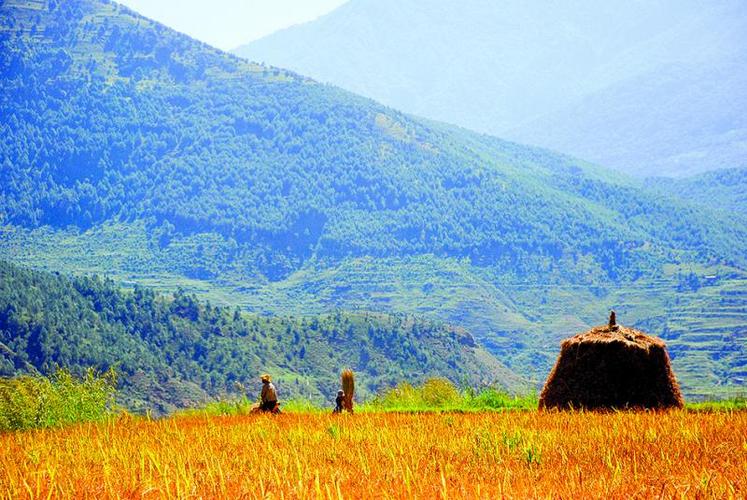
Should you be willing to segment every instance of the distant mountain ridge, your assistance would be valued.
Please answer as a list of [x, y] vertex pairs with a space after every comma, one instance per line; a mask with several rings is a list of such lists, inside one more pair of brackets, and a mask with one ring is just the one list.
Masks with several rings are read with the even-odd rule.
[[705, 5], [693, 0], [621, 1], [566, 0], [559, 2], [469, 0], [461, 3], [448, 0], [352, 0], [316, 21], [286, 29], [234, 50], [243, 57], [285, 67], [371, 97], [399, 109], [525, 143], [542, 145], [639, 176], [662, 175], [684, 176], [706, 170], [739, 166], [747, 151], [747, 56], [742, 48], [747, 44], [747, 5], [737, 0], [719, 0]]
[[514, 372], [539, 384], [552, 363], [559, 339], [604, 320], [609, 307], [619, 309], [621, 323], [639, 326], [670, 341], [674, 364], [688, 394], [731, 393], [743, 384], [747, 369], [747, 316], [740, 305], [747, 267], [747, 226], [729, 215], [650, 189], [640, 182], [570, 157], [406, 115], [372, 101], [285, 70], [251, 63], [180, 35], [117, 4], [94, 0], [54, 1], [6, 0], [0, 7], [0, 114], [8, 119], [0, 122], [0, 256], [12, 262], [67, 273], [97, 273], [166, 292], [181, 288], [214, 302], [269, 315], [304, 316], [351, 310], [406, 314], [462, 327]]

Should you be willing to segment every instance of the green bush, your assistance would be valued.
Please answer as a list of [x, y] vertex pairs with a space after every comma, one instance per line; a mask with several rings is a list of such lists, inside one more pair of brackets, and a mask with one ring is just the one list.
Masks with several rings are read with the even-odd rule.
[[418, 389], [419, 397], [426, 406], [439, 407], [448, 407], [460, 403], [462, 398], [456, 387], [448, 380], [444, 378], [432, 378], [425, 381], [423, 385]]
[[464, 397], [466, 406], [477, 409], [482, 410], [515, 409], [536, 409], [538, 406], [538, 400], [535, 394], [519, 395], [512, 395], [494, 388], [490, 387], [481, 390], [476, 393], [468, 390]]
[[729, 399], [705, 401], [686, 403], [686, 409], [694, 411], [739, 411], [747, 409], [747, 396], [743, 395], [740, 395]]
[[494, 388], [486, 388], [476, 391], [470, 388], [460, 392], [455, 385], [445, 378], [432, 378], [425, 381], [421, 386], [415, 387], [408, 383], [404, 382], [384, 392], [362, 407], [365, 411], [473, 411], [511, 409], [533, 409], [537, 407], [537, 399], [534, 395], [521, 396], [511, 395]]
[[24, 376], [0, 379], [0, 432], [57, 426], [81, 422], [101, 420], [112, 414], [114, 407], [116, 376], [112, 370], [102, 374], [98, 374], [90, 368], [80, 380], [65, 370], [58, 370], [49, 377], [39, 376]]

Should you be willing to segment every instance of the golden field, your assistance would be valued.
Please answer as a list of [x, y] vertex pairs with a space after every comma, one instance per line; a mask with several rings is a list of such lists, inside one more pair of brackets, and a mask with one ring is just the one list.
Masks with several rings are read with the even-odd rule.
[[322, 414], [249, 415], [222, 417], [182, 416], [153, 421], [125, 416], [103, 423], [77, 425], [61, 429], [0, 434], [0, 490], [3, 498], [386, 498], [747, 498], [747, 412], [702, 412], [674, 411], [665, 413], [635, 412], [603, 413], [565, 412], [532, 412], [425, 414], [368, 413], [337, 416]]

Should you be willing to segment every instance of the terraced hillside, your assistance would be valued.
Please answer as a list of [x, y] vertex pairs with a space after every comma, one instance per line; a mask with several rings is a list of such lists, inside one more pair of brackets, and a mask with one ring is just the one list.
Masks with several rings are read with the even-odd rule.
[[482, 348], [464, 330], [401, 315], [335, 313], [302, 318], [272, 318], [243, 314], [236, 308], [220, 308], [180, 291], [162, 296], [145, 287], [122, 290], [113, 282], [96, 277], [76, 279], [25, 269], [0, 261], [0, 377], [40, 372], [48, 375], [60, 365], [75, 373], [84, 373], [89, 366], [106, 372], [112, 366], [117, 374], [122, 404], [131, 410], [161, 413], [220, 397], [257, 394], [259, 373], [271, 372], [284, 400], [299, 396], [324, 405], [333, 400], [339, 384], [339, 372], [344, 366], [356, 370], [358, 398], [368, 398], [399, 380], [420, 382], [431, 376], [448, 377], [455, 383], [477, 386], [490, 384], [514, 391], [526, 389], [522, 382]]
[[[694, 286], [689, 269], [703, 282], [714, 268], [719, 277], [713, 287], [739, 286], [747, 266], [747, 226], [733, 216], [650, 190], [640, 183], [572, 158], [408, 116], [371, 101], [280, 69], [250, 63], [180, 35], [115, 3], [93, 0], [47, 1], [5, 0], [0, 6], [0, 115], [8, 118], [0, 122], [0, 258], [64, 273], [103, 273], [127, 284], [140, 283], [170, 292], [179, 286], [221, 303], [261, 313], [311, 315], [343, 309], [411, 313], [464, 327], [518, 373], [541, 381], [550, 367], [558, 338], [603, 320], [610, 306], [619, 309], [622, 321], [663, 330], [662, 317], [674, 317], [672, 328], [700, 327], [692, 315], [706, 295], [682, 287]], [[686, 362], [695, 351], [682, 350], [676, 365], [690, 392], [742, 390], [741, 369], [745, 346], [738, 343], [731, 363], [731, 343], [692, 337], [712, 350], [709, 363]], [[724, 322], [721, 333], [728, 340], [733, 323]]]
[[[713, 365], [713, 372], [709, 383], [717, 386], [731, 384], [743, 387], [747, 379], [747, 358], [744, 347], [747, 343], [747, 293], [743, 279], [726, 281], [719, 287], [706, 287], [683, 307], [672, 308], [666, 322], [663, 336], [669, 340], [672, 352], [676, 356], [683, 371], [693, 371], [704, 365]], [[701, 396], [706, 397], [710, 394], [704, 391]], [[728, 392], [729, 388], [725, 387], [723, 392]]]
[[[556, 355], [562, 331], [582, 329], [593, 324], [604, 324], [604, 318], [594, 314], [600, 303], [609, 304], [618, 311], [618, 320], [626, 324], [631, 324], [660, 336], [667, 342], [675, 370], [689, 398], [706, 399], [718, 396], [744, 395], [747, 365], [747, 300], [745, 294], [746, 273], [734, 273], [731, 269], [701, 269], [700, 274], [678, 273], [648, 282], [641, 282], [622, 290], [605, 290], [600, 298], [593, 294], [581, 295], [571, 290], [554, 290], [547, 299], [556, 304], [564, 304], [562, 310], [543, 311], [542, 321], [551, 327], [535, 346], [536, 351], [551, 356]], [[570, 323], [554, 322], [552, 316], [569, 318]], [[579, 316], [586, 319], [585, 324], [572, 325], [572, 321]], [[561, 294], [578, 296], [575, 301], [559, 299]], [[537, 294], [540, 290], [528, 289], [526, 294]], [[530, 295], [527, 300], [530, 304], [533, 300]]]
[[271, 282], [225, 276], [220, 280], [210, 281], [188, 278], [171, 271], [163, 254], [149, 245], [144, 227], [117, 225], [81, 233], [63, 233], [42, 229], [32, 232], [8, 228], [0, 240], [0, 253], [15, 255], [16, 260], [30, 266], [70, 272], [102, 272], [127, 285], [138, 283], [166, 292], [180, 287], [222, 305], [239, 305], [247, 311], [285, 315], [312, 315], [338, 309], [405, 313], [464, 326], [482, 344], [517, 373], [540, 385], [558, 353], [561, 339], [606, 321], [606, 309], [616, 308], [620, 322], [654, 333], [667, 341], [676, 373], [688, 398], [705, 399], [743, 395], [747, 373], [747, 296], [747, 273], [727, 267], [667, 266], [660, 278], [638, 280], [634, 283], [589, 285], [493, 283], [466, 262], [426, 256], [399, 259], [349, 258], [332, 269], [313, 263], [283, 281]]

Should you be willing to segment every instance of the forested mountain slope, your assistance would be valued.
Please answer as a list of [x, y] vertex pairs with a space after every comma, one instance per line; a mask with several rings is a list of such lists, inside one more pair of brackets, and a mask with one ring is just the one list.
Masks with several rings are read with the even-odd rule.
[[706, 173], [691, 177], [679, 179], [651, 178], [648, 182], [664, 193], [717, 210], [735, 213], [747, 218], [747, 167], [742, 168], [726, 169]]
[[694, 0], [624, 1], [563, 0], [554, 2], [517, 0], [352, 0], [318, 20], [284, 30], [234, 50], [244, 57], [292, 69], [370, 97], [396, 108], [519, 141], [548, 147], [639, 175], [684, 175], [710, 169], [739, 166], [747, 151], [747, 73], [744, 47], [747, 43], [747, 8], [741, 0], [717, 0], [707, 4]]
[[[692, 312], [721, 308], [720, 291], [741, 285], [747, 263], [747, 228], [736, 219], [644, 189], [641, 184], [570, 158], [408, 116], [368, 100], [282, 70], [249, 63], [173, 32], [118, 5], [96, 0], [49, 2], [11, 0], [0, 5], [0, 112], [5, 119], [0, 125], [0, 211], [3, 221], [0, 251], [7, 260], [69, 272], [98, 272], [167, 290], [181, 286], [217, 301], [267, 313], [318, 314], [339, 308], [407, 312], [467, 327], [516, 372], [542, 379], [557, 349], [557, 338], [605, 317], [608, 307], [624, 307], [623, 322], [645, 324], [658, 331], [683, 331], [673, 340], [687, 346], [678, 352], [688, 391], [741, 384], [746, 352], [739, 340], [745, 322], [738, 310], [720, 318], [709, 337], [692, 337]], [[676, 295], [690, 273], [718, 275], [713, 294]]]
[[305, 397], [319, 402], [332, 400], [339, 384], [339, 371], [346, 366], [358, 372], [358, 392], [362, 398], [403, 380], [421, 381], [430, 376], [448, 377], [456, 383], [491, 384], [515, 390], [521, 388], [521, 381], [480, 348], [466, 331], [408, 317], [377, 314], [335, 314], [301, 319], [260, 317], [240, 313], [238, 309], [214, 306], [180, 290], [166, 297], [141, 286], [124, 292], [111, 281], [93, 277], [74, 278], [23, 269], [0, 261], [0, 375], [6, 376], [38, 370], [46, 374], [60, 365], [77, 372], [92, 366], [103, 371], [113, 366], [118, 374], [124, 404], [137, 411], [148, 408], [160, 413], [223, 395], [241, 393], [236, 383], [243, 384], [254, 397], [260, 373], [271, 372], [284, 398]]
[[115, 5], [90, 0], [55, 3], [40, 11], [36, 2], [7, 1], [3, 5], [3, 124], [3, 211], [8, 222], [19, 225], [86, 228], [113, 218], [148, 220], [164, 247], [174, 235], [212, 233], [224, 238], [226, 251], [246, 268], [277, 280], [286, 276], [312, 255], [331, 260], [348, 255], [404, 255], [432, 253], [468, 258], [531, 275], [537, 261], [552, 257], [554, 271], [573, 275], [565, 265], [587, 254], [593, 271], [601, 277], [627, 276], [650, 270], [660, 258], [643, 249], [646, 242], [671, 255], [684, 251], [702, 257], [744, 262], [747, 238], [733, 238], [696, 212], [653, 197], [626, 182], [606, 179], [563, 157], [411, 119], [369, 101], [279, 70], [251, 65], [186, 38]]

